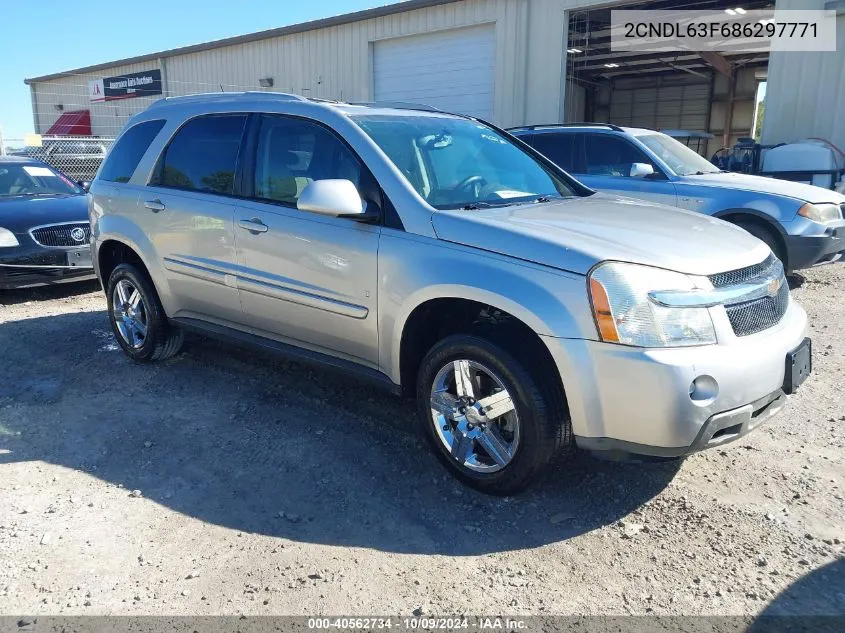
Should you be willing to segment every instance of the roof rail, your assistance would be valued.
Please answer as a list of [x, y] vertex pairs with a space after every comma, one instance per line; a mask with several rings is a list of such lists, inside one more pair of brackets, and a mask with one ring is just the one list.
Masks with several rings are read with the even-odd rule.
[[240, 91], [236, 92], [219, 92], [201, 93], [188, 95], [167, 97], [153, 102], [149, 107], [152, 108], [163, 105], [166, 103], [181, 103], [219, 99], [231, 98], [234, 96], [247, 96], [251, 98], [258, 98], [270, 100], [285, 101], [308, 101], [308, 99], [299, 95], [286, 93], [259, 91]]
[[293, 93], [288, 93], [264, 91], [246, 91], [242, 94], [248, 95], [251, 97], [255, 97], [291, 101], [309, 101], [309, 98]]
[[623, 132], [624, 130], [620, 127], [616, 125], [608, 123], [586, 122], [573, 122], [569, 123], [562, 123], [544, 124], [521, 126], [512, 127], [506, 130], [510, 132], [518, 130], [533, 130], [541, 128], [574, 127], [602, 127], [610, 129], [614, 131]]
[[444, 112], [441, 110], [429, 105], [398, 101], [380, 101], [368, 102], [356, 101], [354, 102], [346, 102], [350, 105], [364, 106], [380, 108], [401, 109], [435, 112]]

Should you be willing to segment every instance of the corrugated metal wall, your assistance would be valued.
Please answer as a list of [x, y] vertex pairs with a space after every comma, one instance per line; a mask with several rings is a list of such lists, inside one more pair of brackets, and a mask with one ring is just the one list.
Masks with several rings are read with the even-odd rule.
[[106, 102], [90, 102], [88, 95], [88, 81], [92, 80], [116, 76], [126, 73], [138, 72], [159, 67], [157, 64], [143, 63], [115, 67], [106, 71], [101, 71], [57, 79], [32, 85], [33, 99], [33, 107], [35, 116], [34, 127], [36, 132], [45, 133], [63, 112], [86, 109], [91, 113], [92, 130], [95, 135], [106, 137], [113, 137], [120, 131], [128, 118], [144, 109], [160, 97], [144, 97]]
[[39, 115], [39, 130], [45, 131], [61, 113], [53, 109], [56, 103], [62, 103], [65, 110], [91, 107], [94, 134], [113, 135], [118, 131], [126, 117], [146, 107], [151, 98], [133, 99], [103, 104], [88, 104], [87, 80], [162, 66], [167, 94], [176, 95], [213, 91], [257, 90], [259, 78], [273, 77], [273, 91], [288, 91], [314, 97], [350, 100], [370, 100], [372, 96], [372, 43], [378, 40], [479, 24], [494, 24], [496, 33], [495, 91], [493, 117], [496, 123], [504, 126], [558, 120], [562, 106], [565, 8], [599, 3], [589, 0], [465, 0], [289, 35], [167, 58], [160, 63], [101, 70], [88, 76], [63, 78], [36, 84], [34, 89]]
[[[712, 132], [714, 136], [704, 153], [709, 157], [723, 145], [722, 133], [725, 121], [725, 112], [728, 89], [728, 77], [711, 71], [711, 77], [698, 77], [678, 72], [657, 77], [636, 77], [622, 78], [608, 83], [597, 90], [592, 116], [594, 120], [629, 126], [659, 129], [682, 129]], [[754, 68], [739, 68], [736, 78], [729, 146], [734, 144], [739, 137], [753, 135], [753, 122], [757, 81]]]
[[[845, 150], [845, 13], [837, 17], [837, 40], [835, 52], [773, 52], [770, 57], [763, 124], [762, 142], [767, 144], [791, 142], [812, 136], [825, 138]], [[777, 0], [777, 9], [822, 9], [826, 6], [824, 0]]]
[[626, 126], [660, 129], [675, 129], [706, 130], [708, 125], [710, 86], [710, 79], [678, 73], [659, 77], [629, 78], [619, 79], [598, 92], [595, 119]]

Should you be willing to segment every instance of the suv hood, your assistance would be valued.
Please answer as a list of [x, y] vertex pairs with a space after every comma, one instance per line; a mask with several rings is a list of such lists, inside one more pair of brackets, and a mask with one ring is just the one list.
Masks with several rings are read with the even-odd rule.
[[840, 204], [845, 202], [845, 196], [834, 191], [816, 186], [779, 179], [728, 172], [685, 176], [681, 177], [681, 181], [701, 186], [708, 186], [743, 190], [789, 197], [806, 202], [817, 203], [822, 203], [826, 202]]
[[644, 201], [598, 193], [587, 197], [577, 197], [554, 202], [468, 211], [462, 210], [436, 211], [432, 220], [435, 231], [440, 239], [586, 275], [597, 262], [613, 260], [644, 264], [696, 275], [708, 275], [749, 266], [763, 261], [769, 254], [768, 247], [745, 231], [723, 221], [700, 214]]

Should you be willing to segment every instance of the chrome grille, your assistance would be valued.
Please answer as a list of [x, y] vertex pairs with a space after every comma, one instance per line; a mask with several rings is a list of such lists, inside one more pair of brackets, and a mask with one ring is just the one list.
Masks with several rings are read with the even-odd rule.
[[789, 300], [789, 287], [785, 280], [774, 297], [769, 296], [743, 303], [726, 306], [726, 311], [734, 333], [738, 336], [747, 336], [767, 329], [777, 324], [786, 312]]
[[[50, 247], [79, 247], [88, 245], [90, 242], [90, 228], [89, 224], [85, 222], [79, 223], [61, 224], [39, 227], [31, 230], [30, 233], [34, 240], [40, 245]], [[78, 229], [82, 229], [82, 239], [78, 239], [80, 236]]]
[[719, 273], [709, 276], [709, 279], [715, 288], [729, 286], [747, 282], [761, 276], [775, 264], [775, 256], [771, 254], [763, 262], [745, 268]]
[[[777, 324], [786, 312], [789, 302], [789, 287], [782, 271], [782, 264], [771, 254], [767, 259], [760, 263], [744, 268], [713, 275], [709, 277], [715, 288], [758, 282], [764, 277], [772, 277], [779, 273], [781, 283], [778, 291], [774, 294], [739, 303], [725, 305], [726, 312], [734, 332], [737, 336], [747, 336], [767, 329]], [[772, 271], [775, 266], [778, 271]]]

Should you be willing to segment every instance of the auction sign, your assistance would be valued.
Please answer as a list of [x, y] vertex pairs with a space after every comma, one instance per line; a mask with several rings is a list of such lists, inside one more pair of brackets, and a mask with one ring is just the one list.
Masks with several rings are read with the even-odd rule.
[[100, 101], [108, 101], [147, 96], [162, 95], [162, 78], [160, 69], [132, 73], [111, 77], [89, 81], [89, 100], [93, 102]]

